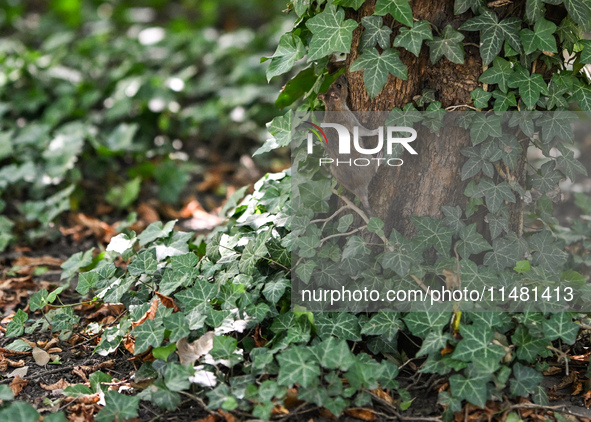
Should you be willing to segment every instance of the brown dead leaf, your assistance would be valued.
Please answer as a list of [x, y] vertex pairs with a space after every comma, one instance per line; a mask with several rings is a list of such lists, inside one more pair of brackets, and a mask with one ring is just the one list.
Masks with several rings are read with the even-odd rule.
[[371, 392], [381, 399], [390, 404], [393, 404], [393, 398], [386, 392], [383, 389], [379, 388], [377, 389], [371, 391]]
[[573, 391], [571, 394], [572, 396], [580, 394], [583, 390], [584, 386], [584, 382], [581, 379], [577, 379], [573, 384]]
[[376, 416], [374, 412], [370, 409], [360, 408], [356, 408], [352, 409], [349, 409], [344, 412], [347, 415], [365, 421], [371, 422], [375, 420], [376, 420]]
[[303, 403], [303, 401], [298, 398], [298, 392], [296, 388], [292, 388], [287, 390], [286, 395], [283, 401], [285, 406], [287, 409], [291, 409]]
[[99, 407], [95, 404], [87, 404], [79, 402], [70, 406], [67, 414], [68, 422], [94, 422], [94, 413], [98, 411]]
[[337, 420], [337, 417], [331, 412], [327, 409], [325, 408], [320, 408], [318, 411], [319, 414], [324, 417], [328, 419], [335, 420]]
[[204, 418], [193, 421], [194, 422], [218, 422], [220, 418], [218, 415], [210, 414]]
[[79, 376], [85, 383], [89, 382], [89, 381], [86, 375], [82, 369], [78, 366], [76, 366], [72, 371], [72, 373]]
[[255, 329], [255, 332], [252, 336], [255, 342], [256, 347], [264, 347], [268, 341], [262, 336], [261, 331], [261, 326], [257, 325]]
[[160, 217], [157, 211], [149, 204], [144, 202], [144, 203], [139, 204], [136, 210], [138, 215], [138, 219], [143, 222], [146, 226], [152, 223], [160, 220]]
[[172, 298], [162, 294], [160, 292], [156, 291], [155, 293], [158, 297], [163, 305], [167, 308], [173, 309], [175, 313], [180, 311], [180, 310], [178, 306], [177, 306]]
[[584, 401], [584, 405], [588, 410], [591, 405], [591, 390], [589, 390], [582, 396]]
[[153, 320], [155, 317], [157, 308], [158, 308], [159, 301], [157, 297], [153, 298], [150, 308], [146, 311], [146, 312], [138, 321], [134, 322], [132, 320], [132, 327], [134, 328], [140, 325], [146, 321], [148, 319]]
[[180, 359], [181, 365], [193, 364], [196, 360], [205, 355], [213, 348], [213, 339], [214, 335], [213, 331], [209, 331], [193, 342], [188, 344], [186, 337], [182, 338], [177, 341], [177, 353]]
[[45, 366], [50, 360], [50, 358], [49, 353], [38, 347], [34, 347], [32, 351], [32, 355], [34, 359], [36, 364], [40, 366]]
[[28, 372], [29, 367], [27, 366], [23, 366], [25, 367], [20, 367], [14, 370], [9, 374], [8, 373], [7, 378], [22, 377], [26, 376]]
[[8, 359], [7, 359], [2, 355], [0, 353], [0, 372], [5, 372], [8, 368]]
[[233, 414], [229, 412], [224, 412], [223, 410], [219, 409], [218, 410], [218, 411], [224, 418], [226, 422], [235, 422], [236, 420]]
[[127, 350], [133, 355], [134, 353], [135, 341], [128, 333], [123, 339], [123, 344], [126, 349]]
[[16, 376], [13, 380], [9, 385], [15, 397], [17, 397], [22, 390], [27, 384], [28, 386], [28, 380], [26, 380], [20, 377], [21, 376]]
[[41, 388], [42, 388], [46, 390], [51, 391], [59, 389], [64, 389], [73, 384], [71, 384], [62, 378], [58, 381], [52, 384], [47, 385], [41, 382], [40, 383]]
[[551, 366], [548, 369], [542, 372], [545, 375], [554, 375], [563, 371], [561, 367]]
[[290, 413], [288, 409], [282, 405], [278, 403], [273, 407], [273, 408], [271, 413], [274, 415], [285, 415]]
[[[85, 318], [91, 321], [96, 320], [101, 320], [106, 317], [112, 316], [117, 317], [123, 312], [125, 311], [125, 306], [121, 304], [105, 303], [100, 306], [98, 310], [97, 310], [89, 315]], [[80, 309], [74, 308], [78, 311]], [[92, 307], [94, 308], [94, 304]]]

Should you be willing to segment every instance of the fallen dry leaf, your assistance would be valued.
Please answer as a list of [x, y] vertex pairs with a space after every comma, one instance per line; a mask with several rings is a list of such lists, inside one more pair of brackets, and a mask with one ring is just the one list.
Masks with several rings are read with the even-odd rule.
[[78, 366], [72, 370], [72, 373], [79, 376], [85, 383], [89, 382], [89, 381], [86, 375], [82, 369]]
[[27, 384], [28, 386], [28, 380], [26, 380], [20, 377], [21, 376], [16, 376], [13, 380], [9, 385], [15, 397], [17, 397], [22, 390]]
[[218, 412], [222, 414], [222, 415], [225, 419], [226, 422], [235, 422], [235, 418], [234, 415], [229, 412], [224, 412], [223, 410], [219, 409]]
[[328, 419], [335, 420], [337, 420], [337, 417], [331, 412], [327, 409], [325, 408], [320, 408], [318, 411], [319, 414], [324, 417]]
[[371, 422], [376, 420], [376, 416], [374, 412], [370, 409], [361, 408], [358, 408], [354, 409], [349, 409], [344, 412], [346, 415], [359, 419], [366, 421]]
[[588, 390], [583, 396], [584, 404], [588, 410], [591, 405], [591, 390]]
[[181, 365], [193, 364], [196, 360], [205, 355], [213, 348], [213, 341], [214, 333], [212, 331], [206, 333], [192, 343], [188, 343], [186, 337], [182, 338], [177, 341], [177, 353], [180, 359]]
[[172, 298], [162, 294], [160, 292], [156, 291], [155, 293], [158, 297], [163, 305], [167, 308], [173, 309], [175, 313], [181, 311]]
[[371, 392], [381, 399], [390, 404], [393, 404], [393, 398], [386, 392], [380, 388], [376, 389], [371, 391]]
[[41, 366], [45, 366], [50, 361], [50, 357], [49, 353], [42, 349], [38, 347], [34, 347], [32, 351], [32, 355], [37, 365]]
[[29, 367], [28, 366], [24, 366], [16, 369], [6, 376], [8, 377], [6, 378], [22, 377], [26, 376], [28, 372]]
[[71, 384], [62, 378], [58, 381], [52, 384], [47, 385], [41, 382], [40, 384], [41, 388], [46, 389], [44, 390], [52, 391], [60, 389], [64, 389], [73, 384]]
[[290, 413], [288, 409], [284, 406], [278, 403], [273, 407], [272, 412], [272, 414], [275, 415], [285, 415]]
[[220, 417], [218, 415], [210, 414], [204, 418], [193, 421], [194, 422], [215, 422], [219, 421]]
[[554, 366], [550, 366], [548, 369], [542, 372], [545, 375], [554, 375], [563, 371], [561, 367]]
[[140, 325], [146, 321], [148, 319], [153, 320], [155, 317], [159, 302], [158, 298], [157, 297], [153, 298], [153, 299], [149, 309], [146, 312], [138, 321], [134, 322], [132, 320], [132, 327], [136, 327]]

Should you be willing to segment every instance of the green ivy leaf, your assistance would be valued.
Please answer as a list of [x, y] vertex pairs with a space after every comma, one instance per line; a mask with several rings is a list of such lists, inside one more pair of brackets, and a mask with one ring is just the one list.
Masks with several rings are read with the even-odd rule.
[[505, 201], [512, 203], [516, 202], [515, 196], [507, 182], [502, 182], [498, 185], [491, 179], [486, 177], [481, 179], [480, 183], [475, 188], [472, 196], [478, 198], [485, 196], [486, 204], [490, 212], [495, 212], [499, 210], [504, 202]]
[[555, 165], [554, 161], [548, 161], [547, 163], [543, 164], [538, 172], [534, 173], [531, 177], [531, 182], [533, 187], [538, 190], [542, 192], [547, 192], [553, 189], [563, 177], [562, 174], [554, 169]]
[[501, 126], [502, 120], [502, 116], [498, 114], [493, 114], [487, 117], [484, 113], [478, 112], [474, 112], [470, 127], [470, 134], [473, 145], [476, 145], [482, 142], [489, 137], [501, 137], [503, 133]]
[[488, 84], [497, 84], [499, 89], [503, 92], [507, 94], [508, 83], [513, 73], [513, 71], [511, 63], [501, 57], [496, 57], [493, 62], [493, 65], [487, 69], [483, 72], [479, 79], [480, 82]]
[[492, 96], [491, 92], [484, 91], [482, 88], [479, 87], [472, 91], [471, 91], [470, 95], [473, 100], [474, 107], [479, 108], [488, 108], [488, 102]]
[[378, 312], [368, 321], [363, 326], [360, 334], [371, 335], [379, 335], [388, 341], [392, 341], [398, 332], [400, 330], [404, 328], [403, 322], [399, 318], [399, 314], [392, 312]]
[[264, 145], [259, 148], [253, 155], [256, 155], [271, 151], [278, 148], [289, 146], [291, 141], [292, 123], [292, 112], [289, 111], [282, 116], [276, 116], [271, 122], [268, 129], [269, 133], [274, 137], [266, 140]]
[[31, 422], [39, 422], [40, 416], [33, 406], [28, 403], [21, 401], [10, 402], [12, 403], [0, 410], [0, 418], [6, 421]]
[[442, 56], [444, 56], [453, 63], [462, 64], [464, 63], [464, 50], [463, 43], [464, 35], [457, 31], [451, 25], [447, 25], [442, 32], [442, 37], [435, 37], [431, 40], [426, 42], [430, 49], [430, 58], [432, 65], [438, 62]]
[[411, 28], [401, 27], [399, 35], [395, 38], [393, 46], [398, 47], [402, 47], [414, 54], [417, 58], [420, 53], [422, 44], [424, 40], [433, 40], [432, 32], [430, 28], [429, 22], [425, 20], [422, 20], [418, 22], [414, 22]]
[[556, 167], [562, 171], [564, 175], [568, 177], [571, 181], [575, 181], [576, 174], [581, 174], [587, 177], [587, 171], [580, 161], [578, 161], [574, 156], [574, 152], [569, 149], [563, 155], [556, 157]]
[[538, 19], [535, 24], [533, 31], [529, 29], [523, 29], [520, 31], [520, 35], [526, 55], [538, 51], [555, 53], [557, 52], [556, 41], [553, 35], [557, 28], [555, 24], [545, 19]]
[[289, 72], [293, 67], [294, 63], [305, 55], [305, 48], [301, 39], [292, 33], [285, 33], [280, 39], [276, 50], [272, 57], [266, 72], [267, 81], [269, 81], [274, 77]]
[[533, 109], [541, 94], [548, 95], [548, 88], [546, 83], [541, 75], [535, 73], [530, 75], [528, 71], [519, 65], [516, 65], [516, 71], [510, 76], [509, 85], [512, 88], [518, 88], [520, 96], [524, 103], [529, 109]]
[[152, 223], [138, 236], [140, 246], [143, 246], [157, 239], [167, 237], [172, 231], [177, 220], [173, 220], [166, 223], [165, 225], [160, 221]]
[[128, 271], [130, 275], [136, 276], [140, 276], [146, 274], [150, 275], [155, 273], [157, 269], [157, 263], [154, 257], [152, 250], [143, 250], [136, 256], [134, 258], [128, 266]]
[[491, 343], [494, 336], [493, 330], [481, 324], [475, 324], [471, 325], [460, 325], [460, 332], [462, 337], [455, 349], [452, 357], [457, 360], [465, 362], [472, 362], [476, 369], [481, 370], [484, 374], [484, 369], [494, 368], [493, 371], [498, 368], [500, 360], [505, 356], [505, 352], [502, 347]]
[[271, 303], [276, 304], [281, 298], [287, 289], [290, 285], [289, 280], [283, 277], [279, 277], [279, 278], [266, 283], [264, 288], [262, 292], [265, 298]]
[[339, 340], [333, 337], [330, 337], [312, 347], [312, 351], [316, 357], [321, 366], [327, 369], [339, 369], [345, 371], [347, 371], [351, 365], [355, 362], [355, 357], [351, 352], [347, 343], [346, 340]]
[[451, 247], [451, 239], [454, 233], [453, 230], [443, 225], [442, 220], [435, 220], [427, 216], [421, 217], [412, 216], [411, 219], [414, 225], [418, 229], [418, 233], [414, 239], [422, 248], [434, 247], [438, 252], [444, 255], [448, 255]]
[[491, 249], [491, 247], [481, 234], [476, 231], [476, 222], [470, 225], [465, 227], [460, 230], [460, 237], [462, 240], [458, 243], [457, 248], [458, 252], [462, 258], [468, 258], [472, 254], [477, 254]]
[[547, 351], [546, 347], [551, 343], [547, 338], [536, 338], [530, 335], [527, 327], [520, 325], [516, 328], [515, 332], [511, 338], [512, 342], [517, 346], [516, 353], [517, 358], [530, 363], [535, 362], [539, 357], [544, 355]]
[[292, 347], [280, 353], [277, 357], [280, 367], [277, 381], [279, 385], [284, 385], [290, 388], [296, 383], [300, 384], [304, 388], [311, 386], [316, 382], [321, 372], [316, 359], [313, 353], [308, 348], [300, 346], [292, 346]]
[[514, 49], [518, 52], [522, 51], [521, 43], [518, 32], [521, 22], [519, 18], [513, 17], [507, 18], [499, 22], [496, 13], [488, 9], [483, 9], [479, 15], [466, 21], [460, 29], [468, 31], [481, 31], [481, 39], [480, 54], [483, 61], [483, 65], [487, 66], [498, 56], [505, 40]]
[[422, 356], [431, 354], [440, 353], [446, 346], [448, 342], [453, 343], [453, 337], [448, 333], [443, 333], [439, 331], [434, 331], [427, 334], [421, 345], [419, 352], [417, 352], [417, 356]]
[[73, 255], [66, 261], [61, 265], [63, 271], [59, 279], [71, 279], [79, 269], [87, 266], [92, 263], [93, 256], [93, 252], [94, 248], [92, 248], [85, 252], [79, 252]]
[[362, 18], [361, 22], [365, 29], [364, 30], [360, 42], [360, 49], [363, 50], [373, 48], [378, 45], [383, 49], [387, 49], [390, 45], [390, 37], [392, 30], [390, 27], [383, 25], [383, 18], [379, 16], [369, 16]]
[[407, 327], [408, 327], [412, 334], [423, 339], [430, 331], [438, 332], [450, 322], [451, 313], [447, 312], [409, 312], [403, 319]]
[[580, 40], [580, 42], [583, 47], [580, 57], [580, 62], [584, 64], [591, 64], [591, 40]]
[[534, 251], [532, 255], [534, 265], [539, 265], [552, 273], [556, 274], [561, 270], [562, 266], [566, 261], [569, 255], [555, 244], [552, 232], [548, 230], [543, 231], [535, 234], [528, 239], [528, 243]]
[[149, 349], [150, 346], [155, 347], [159, 347], [163, 341], [165, 329], [163, 326], [159, 325], [152, 320], [149, 319], [133, 329], [132, 334], [135, 338], [134, 354], [137, 355], [142, 353]]
[[517, 107], [517, 102], [514, 91], [509, 91], [508, 93], [504, 93], [499, 90], [495, 90], [492, 94], [495, 100], [493, 107], [494, 111], [506, 111], [512, 107]]
[[308, 60], [311, 61], [316, 60], [334, 53], [349, 53], [352, 41], [352, 32], [359, 24], [352, 19], [344, 20], [345, 14], [343, 9], [329, 4], [322, 13], [316, 15], [307, 21], [306, 25], [313, 34], [309, 45]]
[[105, 393], [105, 405], [96, 416], [96, 420], [99, 422], [110, 422], [116, 420], [121, 421], [138, 417], [138, 412], [140, 397], [136, 396], [128, 396], [113, 390], [110, 390]]
[[411, 0], [378, 0], [375, 7], [375, 15], [382, 16], [386, 14], [390, 14], [394, 19], [403, 24], [410, 27], [413, 23], [413, 19], [412, 12], [409, 2]]
[[[6, 327], [5, 337], [16, 337], [21, 336], [24, 332], [25, 324], [28, 319], [28, 314], [22, 310], [19, 309], [8, 324]], [[40, 308], [33, 309], [32, 303], [33, 299], [31, 298], [29, 305], [32, 312]], [[44, 289], [45, 293], [48, 292]]]
[[534, 392], [535, 387], [537, 387], [542, 380], [543, 375], [532, 368], [523, 365], [518, 362], [513, 366], [513, 373], [514, 377], [510, 381], [510, 391], [515, 396], [527, 397]]
[[360, 57], [351, 65], [350, 70], [352, 72], [363, 70], [364, 72], [363, 76], [365, 85], [370, 98], [375, 98], [381, 91], [387, 82], [389, 73], [401, 79], [406, 80], [408, 76], [406, 67], [399, 57], [398, 51], [394, 49], [387, 49], [380, 55], [376, 48], [370, 48], [363, 51]]
[[543, 327], [544, 337], [548, 340], [553, 341], [559, 338], [569, 345], [573, 344], [576, 340], [580, 326], [571, 320], [573, 316], [571, 313], [563, 312], [552, 314], [549, 319], [543, 319]]
[[320, 338], [326, 338], [329, 336], [334, 336], [340, 339], [355, 341], [360, 341], [361, 339], [360, 329], [358, 319], [352, 314], [342, 312], [335, 315], [328, 316], [321, 314], [316, 317], [314, 323], [316, 327], [317, 333]]
[[334, 0], [333, 3], [334, 4], [346, 7], [350, 7], [354, 9], [354, 10], [358, 10], [365, 1], [366, 0]]
[[484, 0], [454, 0], [454, 15], [458, 15], [463, 13], [470, 9], [475, 13], [478, 13], [481, 8], [485, 6]]
[[539, 20], [543, 18], [545, 11], [543, 0], [527, 0], [526, 5], [525, 16], [527, 21], [532, 24]]
[[489, 377], [485, 375], [481, 375], [465, 377], [461, 375], [457, 374], [451, 376], [449, 379], [451, 392], [453, 396], [461, 400], [466, 400], [471, 403], [484, 409], [488, 396], [487, 389], [487, 384]]
[[591, 7], [586, 1], [578, 0], [564, 0], [564, 4], [567, 10], [569, 15], [575, 22], [581, 26], [583, 30], [587, 32], [591, 30]]
[[505, 268], [510, 267], [514, 267], [516, 262], [521, 258], [518, 245], [511, 239], [503, 238], [498, 238], [493, 241], [493, 252], [488, 252], [484, 258], [484, 264], [497, 271], [501, 271]]

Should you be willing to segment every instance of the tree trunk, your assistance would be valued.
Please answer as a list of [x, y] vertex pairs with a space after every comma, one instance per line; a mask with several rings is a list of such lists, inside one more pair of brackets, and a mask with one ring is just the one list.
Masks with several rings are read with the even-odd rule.
[[[458, 205], [464, 209], [468, 199], [463, 193], [468, 181], [461, 181], [461, 168], [466, 159], [459, 151], [470, 145], [470, 140], [461, 129], [451, 129], [457, 131], [441, 139], [453, 139], [453, 142], [439, 140], [427, 131], [419, 136], [412, 145], [419, 155], [410, 155], [407, 151], [400, 157], [405, 161], [401, 167], [389, 168], [381, 167], [370, 185], [370, 203], [376, 215], [386, 223], [386, 234], [393, 226], [404, 235], [411, 236], [415, 233], [409, 216], [428, 216], [441, 219], [441, 205]], [[368, 96], [363, 81], [363, 72], [348, 73], [350, 106], [352, 110], [383, 111], [408, 104], [426, 88], [434, 90], [443, 107], [471, 104], [470, 92], [482, 84], [477, 81], [483, 71], [478, 45], [479, 41], [479, 32], [467, 32], [465, 40], [465, 63], [460, 65], [451, 62], [444, 57], [434, 65], [430, 64], [428, 47], [423, 45], [419, 58], [400, 48], [401, 58], [408, 68], [408, 80], [402, 80], [390, 75], [387, 84], [379, 95], [372, 100]], [[467, 19], [472, 16], [471, 11], [455, 17], [453, 12], [454, 0], [413, 0], [411, 3], [415, 20], [428, 20], [433, 26], [434, 36], [448, 24], [457, 29]], [[510, 229], [520, 233], [521, 219], [521, 200], [509, 205], [510, 213]], [[376, 0], [369, 0], [356, 12], [351, 12], [349, 17], [360, 22], [362, 17], [373, 15]], [[362, 32], [361, 26], [354, 31], [351, 53], [347, 59], [347, 68], [359, 57], [358, 46]], [[525, 184], [525, 148], [514, 175], [519, 184]], [[509, 3], [509, 9], [495, 9], [502, 17], [512, 14], [518, 14], [525, 1]], [[471, 220], [477, 222], [481, 233], [488, 237], [488, 230], [484, 230], [484, 213], [474, 215]], [[392, 40], [398, 33], [401, 25], [388, 16], [384, 20], [385, 24], [393, 27]], [[500, 180], [501, 176], [497, 174], [495, 178]]]

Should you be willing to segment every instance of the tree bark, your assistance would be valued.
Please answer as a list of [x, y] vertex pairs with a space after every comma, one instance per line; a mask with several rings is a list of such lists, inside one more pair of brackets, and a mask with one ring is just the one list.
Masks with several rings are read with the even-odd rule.
[[[461, 129], [451, 129], [457, 132], [448, 133], [439, 140], [427, 130], [419, 135], [413, 146], [419, 155], [410, 155], [407, 151], [400, 157], [405, 161], [401, 167], [380, 169], [370, 185], [370, 203], [376, 215], [386, 223], [386, 234], [394, 227], [405, 236], [414, 235], [414, 227], [411, 223], [410, 216], [428, 216], [441, 219], [441, 206], [448, 205], [453, 206], [458, 205], [464, 209], [468, 199], [463, 193], [468, 181], [461, 181], [461, 168], [466, 159], [459, 151], [470, 145], [470, 140]], [[407, 105], [426, 88], [434, 90], [443, 107], [471, 104], [470, 92], [483, 84], [477, 82], [483, 70], [479, 49], [479, 32], [467, 32], [464, 40], [465, 48], [465, 63], [460, 65], [450, 62], [445, 56], [434, 65], [430, 64], [428, 47], [424, 44], [418, 58], [405, 50], [399, 48], [401, 60], [406, 64], [408, 71], [408, 80], [402, 80], [390, 75], [386, 86], [376, 98], [370, 100], [363, 83], [363, 72], [347, 73], [351, 110], [383, 111]], [[432, 23], [434, 36], [448, 24], [457, 29], [472, 15], [471, 11], [454, 17], [454, 0], [413, 0], [411, 4], [415, 21], [424, 19]], [[509, 204], [511, 230], [521, 233], [521, 203], [518, 199], [516, 204]], [[362, 17], [372, 15], [375, 7], [375, 0], [369, 0], [356, 12], [351, 12], [349, 17], [360, 22]], [[362, 32], [361, 26], [354, 31], [351, 52], [347, 59], [347, 68], [359, 57], [358, 46]], [[524, 1], [510, 2], [510, 9], [494, 9], [503, 17], [512, 14], [519, 14]], [[524, 166], [526, 147], [513, 177], [523, 186], [525, 178]], [[393, 28], [392, 41], [402, 26], [387, 15], [383, 22]], [[484, 217], [486, 213], [482, 212], [470, 219], [477, 222], [481, 233], [488, 235], [488, 230], [484, 230]], [[502, 177], [497, 174], [494, 178], [500, 181]]]

